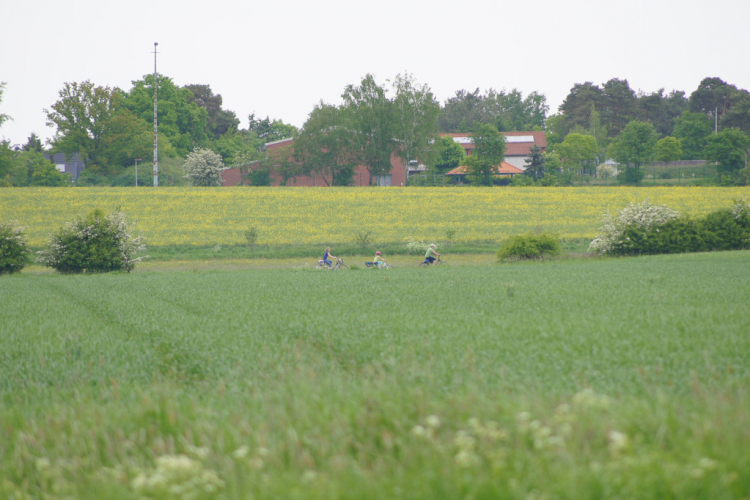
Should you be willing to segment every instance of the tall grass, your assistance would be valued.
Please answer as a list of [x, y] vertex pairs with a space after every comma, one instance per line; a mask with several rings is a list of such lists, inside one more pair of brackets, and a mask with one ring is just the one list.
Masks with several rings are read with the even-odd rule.
[[0, 282], [0, 489], [7, 498], [191, 498], [309, 498], [741, 498], [750, 495], [750, 375], [749, 252], [737, 252], [609, 260], [395, 270], [386, 273], [283, 270], [83, 276], [12, 276]]

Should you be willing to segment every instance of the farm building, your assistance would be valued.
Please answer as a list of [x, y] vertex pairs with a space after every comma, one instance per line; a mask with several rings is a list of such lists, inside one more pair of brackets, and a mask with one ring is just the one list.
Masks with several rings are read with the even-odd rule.
[[[529, 156], [531, 147], [535, 144], [544, 150], [547, 146], [545, 133], [540, 131], [531, 131], [527, 132], [504, 132], [507, 141], [506, 158], [498, 173], [511, 176], [522, 172], [525, 167], [525, 160]], [[386, 175], [371, 179], [367, 167], [360, 165], [355, 168], [353, 178], [353, 186], [404, 186], [409, 175], [421, 172], [426, 168], [417, 162], [413, 162], [407, 167], [403, 159], [394, 153], [391, 158], [391, 171]], [[324, 187], [333, 184], [330, 175], [315, 174], [309, 175], [295, 175], [286, 180], [286, 186]], [[266, 157], [276, 154], [281, 160], [288, 155], [287, 161], [292, 163], [291, 154], [293, 143], [292, 137], [265, 144]], [[240, 184], [241, 174], [239, 166], [222, 170], [223, 186], [235, 186]], [[453, 137], [454, 141], [462, 145], [470, 156], [474, 147], [469, 133], [445, 133], [439, 135]], [[285, 182], [279, 168], [270, 171], [270, 186], [279, 186]], [[261, 168], [261, 161], [255, 161], [242, 166], [246, 171]], [[251, 184], [246, 176], [243, 184]]]

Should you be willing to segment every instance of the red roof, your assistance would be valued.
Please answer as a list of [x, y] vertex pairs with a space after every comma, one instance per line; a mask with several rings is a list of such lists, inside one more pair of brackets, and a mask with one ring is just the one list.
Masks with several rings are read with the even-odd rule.
[[[533, 138], [533, 142], [507, 142], [505, 156], [529, 156], [531, 147], [535, 144], [545, 151], [547, 146], [546, 135], [544, 131], [516, 131], [512, 132], [500, 132], [507, 137], [529, 136]], [[440, 137], [450, 136], [456, 138], [468, 138], [472, 135], [469, 133], [441, 133]], [[467, 150], [475, 148], [474, 144], [470, 142], [460, 144]]]
[[[499, 168], [495, 166], [495, 173], [500, 174], [519, 174], [524, 171], [506, 162], [502, 162]], [[459, 166], [446, 173], [445, 175], [460, 175], [466, 173], [465, 166]]]

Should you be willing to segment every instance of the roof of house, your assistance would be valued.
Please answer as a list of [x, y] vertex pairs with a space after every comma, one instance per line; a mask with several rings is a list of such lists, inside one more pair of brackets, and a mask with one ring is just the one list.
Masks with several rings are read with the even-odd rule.
[[[502, 162], [500, 166], [495, 168], [495, 173], [500, 174], [517, 174], [522, 173], [524, 171], [506, 162]], [[466, 170], [464, 166], [460, 166], [453, 169], [446, 173], [445, 175], [461, 175], [466, 173]]]
[[[507, 146], [505, 156], [528, 156], [530, 153], [530, 148], [535, 144], [545, 150], [547, 146], [546, 135], [544, 131], [517, 131], [513, 132], [501, 132], [506, 138]], [[440, 133], [441, 137], [450, 136], [466, 149], [472, 149], [475, 147], [471, 140], [471, 133]]]

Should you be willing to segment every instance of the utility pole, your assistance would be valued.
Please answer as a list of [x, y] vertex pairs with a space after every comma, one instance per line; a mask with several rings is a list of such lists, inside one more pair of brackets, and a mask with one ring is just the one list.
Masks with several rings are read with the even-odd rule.
[[158, 89], [156, 58], [158, 42], [154, 42], [154, 47], [154, 172], [154, 187], [158, 187], [158, 129], [157, 110], [158, 112], [157, 103], [157, 87]]

